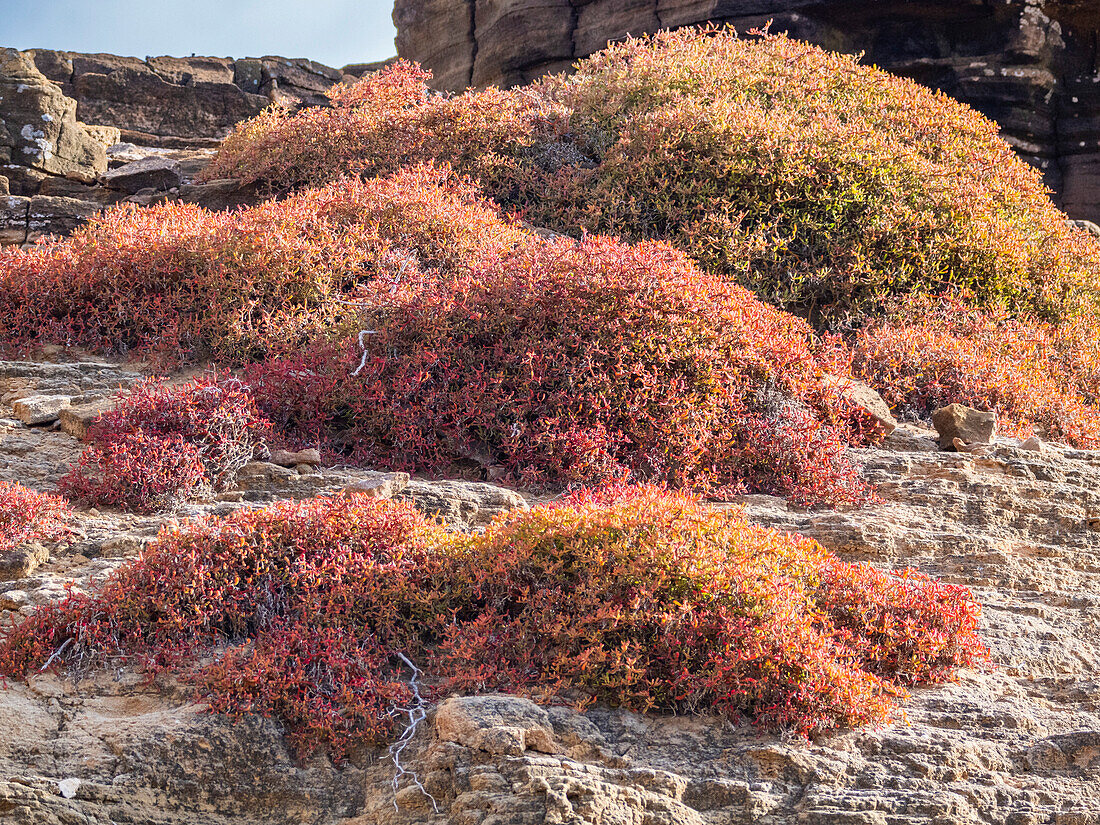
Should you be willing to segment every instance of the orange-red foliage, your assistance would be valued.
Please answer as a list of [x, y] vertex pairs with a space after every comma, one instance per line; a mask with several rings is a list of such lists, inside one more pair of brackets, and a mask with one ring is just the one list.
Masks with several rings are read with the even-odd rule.
[[164, 509], [204, 492], [215, 492], [227, 489], [235, 479], [238, 471], [253, 458], [269, 434], [270, 424], [261, 417], [248, 390], [236, 380], [220, 381], [204, 378], [169, 387], [153, 379], [134, 387], [116, 408], [99, 416], [85, 435], [90, 445], [83, 453], [77, 466], [61, 480], [61, 490], [69, 496], [94, 504], [116, 506], [141, 512]]
[[282, 200], [228, 213], [214, 213], [183, 203], [146, 208], [126, 207], [102, 213], [68, 239], [24, 251], [0, 250], [0, 337], [6, 348], [35, 341], [87, 346], [101, 351], [151, 353], [169, 362], [214, 357], [224, 362], [238, 363], [288, 351], [354, 327], [362, 309], [354, 300], [361, 288], [378, 280], [411, 277], [420, 272], [461, 267], [467, 258], [495, 255], [517, 243], [524, 234], [503, 221], [495, 207], [479, 198], [469, 185], [440, 170], [418, 167], [369, 183], [346, 180]]
[[996, 124], [951, 98], [858, 62], [785, 37], [739, 38], [728, 30], [681, 30], [617, 44], [578, 63], [576, 73], [547, 78], [520, 89], [471, 91], [453, 98], [429, 94], [420, 69], [403, 62], [336, 92], [332, 107], [294, 114], [276, 109], [242, 125], [225, 143], [207, 174], [267, 181], [278, 188], [312, 184], [346, 174], [376, 175], [412, 162], [445, 161], [474, 178], [504, 207], [557, 231], [607, 233], [627, 240], [662, 239], [689, 253], [706, 269], [739, 280], [767, 300], [831, 319], [850, 310], [877, 309], [893, 295], [970, 291], [982, 306], [1000, 304], [1050, 315], [1073, 314], [1093, 295], [1100, 250], [1052, 205], [1038, 172], [1018, 158], [997, 133]]
[[30, 490], [15, 483], [0, 481], [0, 553], [11, 550], [29, 541], [55, 537], [64, 524], [69, 512], [66, 502], [59, 497]]
[[249, 371], [248, 379], [265, 414], [305, 441], [336, 438], [367, 463], [440, 472], [464, 458], [501, 469], [523, 485], [593, 484], [625, 474], [698, 490], [775, 492], [805, 503], [865, 501], [868, 492], [846, 455], [843, 401], [821, 389], [822, 365], [814, 355], [809, 325], [756, 299], [744, 289], [699, 271], [685, 256], [661, 244], [625, 245], [608, 238], [587, 238], [581, 242], [532, 240], [509, 255], [471, 261], [468, 273], [446, 282], [427, 283], [390, 303], [361, 341], [341, 354], [329, 347], [296, 358], [269, 361]]
[[182, 666], [210, 697], [213, 709], [234, 713], [259, 712], [282, 718], [299, 750], [327, 749], [338, 759], [359, 739], [384, 740], [393, 722], [387, 710], [408, 700], [408, 689], [394, 654], [404, 652], [424, 668], [437, 695], [452, 690], [506, 689], [543, 695], [565, 689], [634, 709], [717, 711], [752, 719], [763, 726], [809, 732], [882, 721], [889, 717], [903, 685], [950, 678], [956, 668], [982, 661], [986, 653], [977, 636], [978, 609], [964, 588], [931, 581], [908, 570], [894, 575], [841, 562], [807, 539], [748, 525], [737, 513], [720, 513], [684, 496], [649, 487], [619, 488], [573, 496], [499, 521], [478, 537], [444, 533], [405, 504], [355, 497], [288, 503], [170, 530], [93, 595], [72, 594], [62, 603], [43, 607], [9, 632], [0, 645], [0, 672], [21, 676], [63, 648], [61, 659], [75, 665], [120, 658], [151, 667]]
[[926, 419], [935, 408], [956, 402], [997, 413], [1002, 433], [1024, 437], [1035, 430], [1044, 437], [1085, 448], [1100, 447], [1100, 330], [1084, 319], [1057, 325], [1033, 319], [1017, 319], [951, 302], [915, 302], [882, 321], [870, 322], [856, 333], [851, 344], [853, 373], [873, 384], [900, 415]]

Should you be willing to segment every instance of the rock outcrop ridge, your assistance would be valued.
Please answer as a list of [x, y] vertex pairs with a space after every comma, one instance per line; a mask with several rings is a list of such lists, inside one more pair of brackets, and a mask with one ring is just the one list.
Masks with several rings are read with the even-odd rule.
[[1029, 161], [1041, 169], [1064, 209], [1073, 217], [1100, 220], [1100, 81], [1097, 47], [1100, 19], [1096, 4], [1077, 0], [1007, 0], [995, 4], [980, 0], [859, 3], [848, 0], [487, 0], [397, 0], [394, 12], [399, 54], [433, 70], [437, 87], [454, 91], [469, 86], [521, 84], [545, 73], [568, 69], [572, 62], [627, 36], [710, 22], [731, 23], [742, 31], [772, 21], [772, 29], [834, 50], [865, 54], [865, 61], [939, 89], [971, 105], [1000, 123], [1003, 136]]
[[[107, 168], [106, 143], [117, 141], [117, 135], [91, 129], [78, 121], [76, 102], [67, 97], [38, 71], [28, 56], [13, 49], [2, 49], [0, 53], [0, 170], [27, 169], [40, 177], [56, 176], [90, 184]], [[6, 174], [0, 180], [0, 194], [8, 194], [9, 182]]]
[[309, 60], [269, 56], [260, 58], [170, 57], [138, 58], [37, 49], [22, 52], [7, 48], [0, 52], [0, 245], [27, 245], [46, 235], [66, 235], [100, 210], [125, 200], [147, 205], [163, 200], [183, 200], [219, 210], [251, 202], [253, 194], [225, 181], [196, 186], [193, 178], [211, 158], [218, 144], [237, 123], [276, 103], [292, 108], [327, 104], [326, 90], [339, 81], [351, 80], [381, 64], [360, 64], [337, 70]]
[[216, 143], [239, 121], [252, 116], [275, 101], [292, 107], [326, 104], [325, 90], [346, 77], [344, 72], [307, 59], [272, 56], [239, 59], [210, 57], [152, 57], [144, 59], [106, 54], [88, 54], [36, 49], [25, 52], [42, 74], [57, 85], [63, 94], [76, 100], [79, 117], [86, 122], [119, 128], [125, 140], [150, 145], [150, 138], [167, 148]]

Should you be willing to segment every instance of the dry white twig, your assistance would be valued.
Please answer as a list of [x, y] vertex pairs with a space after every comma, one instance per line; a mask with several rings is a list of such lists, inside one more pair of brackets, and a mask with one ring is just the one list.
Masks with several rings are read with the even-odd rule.
[[64, 641], [61, 646], [53, 653], [42, 667], [41, 667], [39, 672], [43, 672], [48, 669], [55, 659], [59, 658], [72, 642], [73, 641], [72, 636]]
[[415, 772], [405, 767], [401, 761], [401, 755], [414, 736], [418, 726], [427, 716], [427, 704], [420, 692], [419, 681], [422, 671], [403, 654], [398, 651], [397, 656], [412, 670], [412, 676], [409, 681], [413, 702], [409, 708], [401, 709], [394, 708], [394, 712], [398, 712], [408, 715], [408, 725], [397, 740], [390, 747], [389, 752], [396, 769], [392, 784], [394, 792], [394, 808], [399, 811], [396, 797], [400, 781], [403, 777], [409, 777], [410, 781], [430, 800], [436, 814], [439, 810], [437, 801], [426, 789]]
[[361, 330], [358, 337], [358, 342], [362, 352], [362, 357], [359, 365], [354, 372], [350, 373], [352, 377], [356, 376], [363, 370], [366, 365], [368, 354], [365, 343], [364, 336], [369, 335], [377, 334], [377, 331], [373, 330]]

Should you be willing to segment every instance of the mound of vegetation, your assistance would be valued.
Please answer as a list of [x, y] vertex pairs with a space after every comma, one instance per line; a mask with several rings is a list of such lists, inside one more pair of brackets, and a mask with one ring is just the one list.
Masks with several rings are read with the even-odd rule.
[[1014, 318], [1003, 312], [991, 312], [948, 301], [915, 301], [899, 307], [889, 318], [868, 322], [840, 346], [848, 351], [853, 374], [876, 386], [900, 416], [927, 420], [935, 409], [955, 402], [998, 413], [1000, 432], [1023, 437], [1037, 431], [1043, 437], [1084, 448], [1100, 448], [1100, 334], [1090, 321], [1059, 324]]
[[[904, 416], [925, 416], [933, 405], [957, 400], [997, 412], [1009, 429], [1096, 447], [1098, 404], [1095, 340], [1100, 340], [1095, 273], [1100, 270], [1100, 247], [1053, 206], [1039, 175], [996, 136], [996, 124], [946, 96], [835, 54], [779, 36], [741, 38], [728, 30], [684, 30], [621, 43], [578, 63], [575, 72], [509, 91], [492, 89], [453, 96], [430, 94], [421, 68], [402, 62], [333, 93], [333, 107], [294, 114], [276, 108], [241, 126], [226, 142], [208, 174], [265, 182], [280, 192], [349, 174], [370, 177], [418, 162], [445, 162], [472, 178], [509, 213], [564, 233], [600, 232], [629, 241], [658, 238], [689, 254], [706, 272], [740, 283], [768, 302], [808, 318], [820, 330], [841, 331], [834, 371], [843, 372], [849, 362]], [[935, 308], [930, 319], [913, 312], [911, 295]]]
[[99, 416], [85, 435], [90, 445], [83, 453], [78, 464], [60, 481], [60, 489], [70, 497], [93, 504], [115, 506], [144, 513], [169, 508], [188, 499], [229, 488], [240, 469], [260, 451], [271, 425], [261, 417], [248, 389], [235, 380], [222, 381], [206, 378], [171, 386], [152, 379], [134, 387], [116, 408]]
[[867, 499], [867, 490], [846, 455], [845, 441], [863, 419], [823, 386], [824, 363], [814, 353], [809, 325], [754, 298], [747, 290], [699, 271], [683, 254], [661, 244], [625, 245], [605, 237], [580, 241], [533, 239], [512, 253], [472, 263], [467, 274], [426, 284], [389, 303], [368, 332], [344, 352], [327, 347], [290, 359], [273, 359], [248, 370], [248, 380], [265, 414], [301, 441], [336, 443], [367, 464], [440, 472], [464, 458], [493, 468], [526, 485], [594, 484], [626, 474], [691, 489], [730, 492], [750, 490], [778, 493], [806, 503], [854, 503]]
[[8, 348], [33, 342], [75, 344], [107, 352], [148, 354], [168, 363], [214, 358], [224, 363], [241, 363], [299, 347], [356, 328], [362, 307], [353, 300], [364, 286], [385, 279], [389, 283], [418, 272], [459, 266], [468, 258], [496, 254], [517, 243], [524, 234], [504, 221], [492, 205], [480, 199], [469, 185], [441, 171], [417, 167], [371, 182], [347, 180], [248, 209], [216, 214], [181, 202], [149, 208], [125, 207], [101, 213], [68, 239], [23, 250], [0, 251], [0, 338]]
[[894, 575], [840, 562], [810, 540], [747, 525], [737, 514], [720, 514], [685, 496], [639, 486], [582, 494], [498, 521], [482, 535], [447, 534], [422, 518], [407, 504], [356, 497], [286, 503], [165, 531], [139, 558], [120, 569], [100, 592], [41, 607], [0, 642], [0, 672], [20, 677], [53, 657], [75, 667], [124, 662], [151, 668], [179, 667], [208, 695], [212, 709], [231, 713], [260, 712], [281, 718], [299, 751], [326, 749], [338, 760], [358, 741], [382, 741], [390, 734], [394, 708], [410, 701], [398, 653], [421, 665], [436, 696], [451, 690], [514, 690], [543, 696], [563, 690], [634, 709], [714, 711], [750, 718], [765, 727], [808, 733], [887, 719], [906, 684], [945, 679], [985, 655], [976, 633], [978, 610], [966, 590], [905, 571]]
[[30, 490], [18, 484], [0, 481], [0, 553], [4, 553], [30, 541], [54, 538], [63, 527], [70, 512], [64, 500], [56, 496]]
[[420, 69], [403, 63], [333, 93], [333, 107], [295, 114], [274, 109], [243, 125], [227, 141], [207, 174], [265, 181], [278, 189], [310, 184], [347, 174], [376, 175], [415, 161], [445, 161], [475, 178], [496, 201], [537, 224], [566, 232], [589, 230], [631, 240], [662, 239], [693, 256], [705, 269], [745, 283], [761, 298], [815, 318], [840, 319], [853, 310], [879, 309], [896, 294], [968, 294], [978, 304], [1059, 317], [1091, 304], [1093, 274], [1100, 263], [1100, 251], [1051, 204], [1039, 175], [996, 136], [996, 124], [950, 98], [842, 56], [780, 36], [741, 39], [728, 30], [683, 30], [619, 44], [579, 62], [573, 75], [553, 77], [507, 93], [493, 89], [449, 97], [428, 94]]
[[[868, 492], [845, 455], [845, 443], [864, 423], [839, 395], [823, 390], [824, 363], [814, 352], [812, 331], [804, 322], [758, 301], [744, 289], [700, 271], [681, 253], [654, 243], [631, 246], [606, 238], [549, 240], [511, 225], [466, 182], [443, 170], [417, 166], [368, 183], [347, 179], [248, 210], [210, 215], [185, 204], [109, 213], [67, 240], [0, 258], [0, 328], [11, 340], [80, 343], [116, 351], [141, 350], [169, 361], [214, 356], [222, 363], [261, 362], [247, 372], [265, 416], [298, 442], [323, 442], [360, 461], [439, 472], [470, 458], [524, 483], [544, 485], [593, 484], [626, 474], [699, 490], [775, 492], [807, 503], [864, 501]], [[95, 446], [67, 482], [69, 492], [85, 500], [146, 510], [225, 482], [200, 454], [206, 435], [148, 426], [144, 413], [127, 407], [138, 423], [126, 427], [113, 418], [93, 434]]]

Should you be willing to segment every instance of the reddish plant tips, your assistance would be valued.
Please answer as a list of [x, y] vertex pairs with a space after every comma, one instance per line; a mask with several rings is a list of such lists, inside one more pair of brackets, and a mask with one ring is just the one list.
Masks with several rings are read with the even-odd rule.
[[750, 525], [738, 513], [721, 513], [690, 497], [652, 487], [618, 486], [579, 494], [498, 520], [482, 536], [447, 533], [423, 519], [409, 504], [351, 496], [282, 504], [188, 525], [162, 534], [139, 558], [120, 569], [100, 591], [43, 607], [8, 632], [0, 646], [0, 672], [17, 677], [40, 667], [60, 649], [62, 662], [127, 661], [153, 668], [174, 666], [208, 695], [213, 710], [229, 713], [264, 713], [281, 718], [301, 753], [323, 749], [339, 760], [361, 743], [385, 741], [393, 727], [389, 709], [409, 702], [398, 653], [422, 664], [432, 692], [511, 690], [546, 699], [565, 691], [641, 711], [719, 711], [771, 729], [810, 733], [888, 720], [905, 686], [950, 679], [957, 669], [984, 662], [986, 652], [977, 635], [978, 608], [965, 588], [938, 583], [911, 571], [891, 573], [844, 563], [810, 540]]

